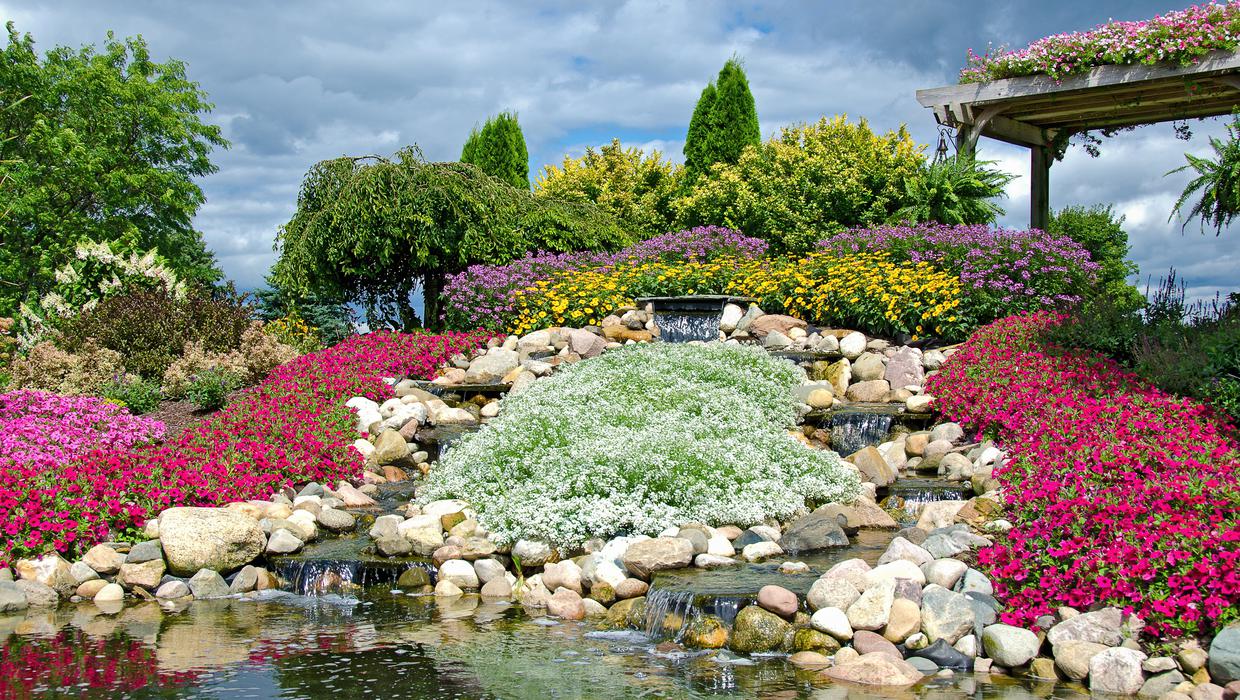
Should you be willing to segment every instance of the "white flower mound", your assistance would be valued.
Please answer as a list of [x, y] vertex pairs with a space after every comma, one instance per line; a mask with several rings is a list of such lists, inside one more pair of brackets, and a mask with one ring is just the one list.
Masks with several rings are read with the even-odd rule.
[[793, 387], [805, 377], [801, 369], [754, 347], [651, 344], [629, 346], [570, 366], [503, 402], [500, 415], [477, 433], [463, 437], [430, 474], [418, 497], [423, 503], [442, 498], [461, 498], [473, 504], [481, 523], [503, 544], [525, 537], [572, 548], [590, 538], [629, 534], [654, 535], [667, 527], [691, 521], [748, 526], [772, 518], [786, 519], [811, 502], [853, 501], [860, 489], [856, 471], [842, 465], [836, 453], [809, 448], [788, 434], [796, 419]]

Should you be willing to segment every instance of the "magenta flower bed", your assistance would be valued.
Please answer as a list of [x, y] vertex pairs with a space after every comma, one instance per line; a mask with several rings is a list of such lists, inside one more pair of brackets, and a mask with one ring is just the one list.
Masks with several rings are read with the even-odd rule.
[[1013, 77], [1044, 74], [1056, 80], [1102, 65], [1151, 65], [1163, 62], [1173, 62], [1186, 65], [1195, 62], [1212, 50], [1234, 50], [1240, 43], [1240, 2], [1232, 0], [1221, 4], [1195, 5], [1183, 10], [1170, 12], [1146, 21], [1117, 21], [1101, 25], [1090, 31], [1054, 35], [1041, 39], [1018, 51], [989, 53], [980, 57], [969, 50], [968, 66], [960, 72], [960, 83], [973, 83]]
[[1059, 317], [1041, 314], [1002, 319], [978, 331], [927, 385], [945, 416], [996, 439], [1013, 458], [995, 474], [1003, 484], [1013, 530], [979, 554], [1008, 610], [1003, 620], [1023, 625], [1063, 604], [1085, 610], [1097, 604], [1117, 605], [1141, 615], [1151, 635], [1206, 634], [1240, 617], [1240, 448], [1235, 431], [1203, 405], [1159, 392], [1109, 360], [1086, 352], [1044, 348], [1039, 333]]
[[629, 261], [673, 260], [678, 261], [703, 260], [726, 253], [755, 259], [765, 254], [768, 245], [763, 240], [745, 236], [735, 230], [714, 226], [707, 226], [663, 234], [640, 242], [614, 253], [598, 252], [557, 253], [537, 252], [504, 265], [473, 265], [460, 273], [449, 277], [444, 289], [445, 306], [444, 317], [450, 327], [503, 329], [513, 314], [516, 292], [533, 286], [535, 282], [551, 278], [561, 271], [605, 268]]
[[148, 518], [173, 505], [219, 505], [234, 501], [268, 497], [280, 487], [312, 481], [332, 482], [360, 477], [362, 458], [350, 446], [356, 437], [350, 410], [342, 404], [351, 396], [362, 395], [378, 400], [392, 395], [379, 377], [430, 377], [441, 362], [486, 340], [485, 334], [410, 335], [375, 332], [297, 359], [274, 370], [264, 382], [246, 392], [226, 408], [166, 444], [139, 445], [162, 432], [162, 424], [126, 416], [121, 408], [106, 414], [109, 420], [86, 423], [97, 414], [85, 413], [76, 422], [75, 441], [59, 448], [42, 445], [54, 441], [64, 428], [52, 410], [28, 413], [21, 398], [11, 401], [15, 410], [4, 413], [4, 425], [24, 425], [33, 420], [50, 434], [49, 439], [5, 440], [0, 457], [0, 517], [4, 530], [0, 561], [54, 550], [71, 555], [103, 539], [130, 536]]
[[1037, 229], [1024, 230], [996, 228], [985, 225], [946, 225], [931, 223], [846, 230], [818, 243], [819, 249], [847, 255], [868, 251], [888, 251], [901, 260], [928, 262], [958, 275], [966, 290], [966, 311], [976, 322], [983, 323], [1015, 313], [1053, 308], [1079, 301], [1082, 289], [1093, 281], [1099, 268], [1084, 248], [1068, 236], [1051, 234]]

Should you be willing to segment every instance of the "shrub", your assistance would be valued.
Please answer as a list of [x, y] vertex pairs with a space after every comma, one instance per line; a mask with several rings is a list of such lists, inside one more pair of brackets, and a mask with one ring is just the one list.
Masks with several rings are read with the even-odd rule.
[[240, 386], [252, 385], [262, 380], [274, 368], [291, 360], [300, 354], [297, 349], [283, 343], [275, 336], [265, 332], [263, 323], [255, 321], [242, 333], [239, 348], [225, 352], [207, 352], [201, 342], [187, 342], [181, 356], [174, 361], [163, 374], [163, 390], [170, 398], [178, 398], [184, 395], [197, 376], [211, 372], [222, 372], [235, 378]]
[[616, 219], [625, 230], [644, 236], [656, 235], [673, 229], [675, 216], [672, 206], [684, 169], [669, 161], [664, 161], [658, 149], [647, 155], [637, 148], [623, 148], [618, 138], [609, 143], [597, 149], [588, 148], [582, 158], [565, 157], [560, 168], [549, 164], [535, 183], [535, 195], [571, 202], [591, 202]]
[[488, 175], [498, 178], [519, 189], [529, 189], [529, 159], [525, 140], [515, 112], [502, 112], [487, 120], [482, 128], [472, 130], [462, 151], [461, 162], [474, 164]]
[[280, 343], [294, 348], [302, 354], [319, 350], [324, 347], [317, 328], [309, 325], [294, 308], [289, 314], [266, 322], [263, 326], [263, 331], [274, 338]]
[[968, 58], [969, 65], [960, 72], [960, 83], [983, 82], [1011, 77], [1044, 74], [1057, 81], [1100, 65], [1152, 65], [1166, 61], [1188, 65], [1215, 49], [1234, 50], [1240, 43], [1240, 4], [1233, 1], [1220, 4], [1195, 5], [1186, 9], [1167, 13], [1146, 21], [1115, 21], [1100, 25], [1090, 31], [1055, 35], [1037, 40], [1022, 50], [977, 56], [970, 50]]
[[242, 382], [241, 378], [234, 373], [219, 369], [210, 369], [194, 375], [185, 391], [186, 398], [193, 403], [199, 410], [212, 411], [222, 408], [225, 404], [229, 393], [241, 386]]
[[1092, 207], [1070, 206], [1055, 212], [1048, 225], [1048, 233], [1071, 238], [1087, 250], [1091, 260], [1098, 265], [1095, 290], [1082, 296], [1108, 296], [1118, 308], [1138, 309], [1144, 304], [1140, 292], [1127, 280], [1138, 272], [1137, 265], [1127, 258], [1130, 250], [1127, 233], [1123, 230], [1124, 216], [1116, 216], [1112, 206], [1097, 205]]
[[500, 415], [479, 432], [464, 436], [433, 469], [418, 497], [421, 502], [453, 497], [465, 499], [477, 510], [479, 520], [501, 543], [529, 537], [572, 548], [591, 537], [641, 533], [653, 535], [667, 527], [685, 522], [750, 525], [804, 511], [808, 504], [852, 500], [860, 490], [857, 473], [844, 467], [833, 452], [810, 449], [787, 434], [797, 419], [792, 389], [804, 376], [801, 370], [758, 349], [735, 346], [634, 345], [568, 367], [519, 394], [504, 398]]
[[897, 261], [929, 262], [941, 269], [958, 275], [966, 293], [966, 312], [982, 323], [1017, 312], [1032, 311], [1075, 303], [1080, 300], [1080, 292], [1096, 278], [1098, 267], [1084, 247], [1067, 236], [1048, 234], [1038, 230], [1012, 230], [981, 225], [953, 226], [922, 224], [913, 226], [886, 226], [868, 229], [855, 229], [837, 234], [819, 243], [819, 249], [842, 255], [866, 251], [886, 251]]
[[[217, 506], [233, 501], [267, 497], [284, 485], [355, 478], [360, 474], [362, 457], [350, 446], [356, 436], [352, 414], [343, 402], [356, 394], [382, 400], [392, 391], [379, 377], [406, 376], [430, 379], [436, 367], [458, 352], [468, 351], [487, 339], [485, 335], [404, 335], [373, 332], [320, 352], [305, 355], [277, 368], [263, 383], [242, 393], [226, 408], [162, 445], [136, 446], [138, 442], [158, 436], [156, 421], [128, 416], [121, 407], [100, 400], [51, 397], [52, 409], [29, 408], [30, 401], [0, 400], [0, 427], [15, 421], [20, 428], [0, 433], [0, 523], [5, 535], [0, 560], [57, 550], [71, 556], [106, 538], [132, 538], [145, 520], [170, 506]], [[94, 410], [76, 422], [60, 407], [64, 401], [84, 401]], [[68, 439], [47, 441], [47, 431], [60, 430], [63, 421]], [[20, 396], [49, 396], [32, 392], [14, 392]]]
[[105, 388], [118, 381], [129, 381], [120, 354], [112, 350], [100, 347], [92, 340], [87, 340], [74, 352], [64, 351], [47, 341], [40, 342], [30, 349], [25, 357], [18, 358], [12, 365], [12, 388], [42, 390], [68, 396], [101, 395]]
[[161, 398], [160, 384], [149, 380], [145, 380], [131, 376], [119, 378], [104, 386], [101, 391], [101, 396], [126, 407], [133, 415], [142, 415], [150, 412], [158, 408]]
[[926, 166], [922, 169], [920, 177], [905, 180], [905, 204], [891, 217], [891, 221], [916, 223], [933, 222], [952, 225], [965, 224], [989, 224], [1006, 212], [991, 200], [1005, 196], [1004, 187], [1016, 177], [991, 167], [995, 163], [958, 155]]
[[1063, 605], [1084, 609], [1110, 604], [1135, 611], [1146, 623], [1146, 632], [1158, 635], [1205, 635], [1240, 618], [1240, 453], [1235, 431], [1218, 422], [1207, 406], [1165, 394], [1107, 359], [1090, 352], [1046, 347], [1041, 340], [1046, 328], [1060, 320], [1056, 315], [1040, 314], [1002, 319], [978, 331], [927, 384], [944, 415], [998, 440], [1012, 458], [995, 473], [1003, 485], [1012, 530], [978, 555], [993, 580], [997, 597], [1007, 605], [1004, 622], [1025, 625]]
[[445, 317], [450, 327], [503, 329], [511, 326], [517, 310], [517, 296], [525, 290], [567, 271], [603, 269], [627, 263], [632, 264], [647, 262], [704, 261], [730, 254], [748, 258], [761, 256], [767, 249], [767, 244], [761, 240], [744, 236], [740, 232], [718, 227], [700, 227], [656, 236], [625, 248], [616, 253], [570, 253], [560, 254], [545, 252], [527, 256], [505, 265], [475, 265], [450, 278], [445, 288]]
[[780, 134], [757, 146], [746, 148], [736, 165], [718, 163], [694, 183], [690, 191], [675, 204], [681, 225], [711, 224], [732, 227], [768, 242], [777, 252], [809, 250], [822, 236], [853, 227], [881, 224], [905, 204], [906, 180], [920, 177], [923, 147], [915, 143], [904, 128], [876, 135], [864, 120], [852, 125], [843, 115], [812, 124], [784, 127]]
[[122, 356], [127, 369], [147, 379], [161, 380], [168, 367], [183, 353], [186, 343], [197, 342], [208, 352], [225, 352], [239, 348], [242, 335], [250, 325], [252, 312], [244, 297], [228, 293], [213, 298], [197, 292], [180, 298], [165, 288], [138, 291], [103, 300], [95, 307], [78, 315], [61, 328], [56, 343], [67, 351], [75, 351], [90, 339]]

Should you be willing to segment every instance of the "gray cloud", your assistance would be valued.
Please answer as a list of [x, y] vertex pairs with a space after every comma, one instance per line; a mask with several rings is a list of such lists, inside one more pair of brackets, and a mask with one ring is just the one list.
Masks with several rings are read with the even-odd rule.
[[[244, 288], [258, 285], [274, 258], [272, 243], [279, 225], [291, 215], [301, 177], [313, 161], [347, 153], [386, 153], [416, 141], [432, 159], [455, 159], [471, 126], [500, 109], [518, 109], [531, 153], [532, 172], [616, 135], [629, 144], [651, 144], [677, 160], [685, 128], [701, 87], [733, 52], [743, 55], [766, 135], [789, 123], [845, 112], [883, 130], [905, 123], [923, 143], [937, 140], [933, 119], [912, 97], [917, 88], [952, 83], [968, 48], [983, 52], [988, 43], [1019, 45], [1050, 33], [1088, 28], [1107, 19], [1142, 19], [1168, 9], [1156, 2], [999, 2], [970, 6], [970, 21], [961, 22], [956, 3], [919, 1], [892, 4], [846, 0], [839, 2], [623, 2], [472, 3], [440, 8], [428, 3], [239, 2], [186, 3], [70, 1], [35, 7], [0, 0], [0, 16], [31, 32], [42, 47], [102, 42], [107, 30], [146, 37], [155, 56], [181, 58], [217, 105], [212, 119], [223, 126], [234, 147], [216, 155], [220, 171], [202, 181], [209, 200], [196, 221], [228, 274]], [[1161, 274], [1174, 263], [1200, 296], [1233, 286], [1240, 250], [1235, 231], [1218, 238], [1165, 222], [1168, 210], [1185, 179], [1161, 175], [1183, 162], [1182, 151], [1208, 149], [1204, 136], [1222, 132], [1217, 123], [1200, 127], [1192, 144], [1174, 140], [1168, 127], [1151, 127], [1112, 139], [1096, 161], [1075, 148], [1052, 171], [1052, 204], [1112, 202], [1125, 214], [1142, 275]], [[999, 144], [983, 143], [983, 153], [1027, 176], [1027, 153]], [[1006, 225], [1027, 225], [1027, 178], [1013, 183]]]

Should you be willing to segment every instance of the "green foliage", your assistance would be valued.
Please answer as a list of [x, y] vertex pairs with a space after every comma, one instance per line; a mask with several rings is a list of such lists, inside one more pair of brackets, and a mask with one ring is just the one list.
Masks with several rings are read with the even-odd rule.
[[467, 163], [425, 163], [414, 147], [401, 150], [395, 158], [338, 158], [314, 164], [303, 183], [294, 217], [278, 233], [279, 258], [273, 270], [273, 282], [288, 293], [362, 304], [370, 327], [414, 328], [422, 324], [410, 302], [410, 295], [421, 283], [429, 324], [439, 321], [439, 299], [445, 275], [476, 263], [505, 263], [535, 248], [557, 252], [618, 248], [630, 241], [613, 220], [592, 204], [537, 198], [528, 190], [515, 188]]
[[332, 346], [355, 334], [355, 314], [343, 303], [323, 298], [312, 292], [298, 295], [280, 286], [273, 274], [265, 278], [269, 287], [255, 291], [256, 314], [261, 320], [272, 322], [280, 319], [299, 318], [314, 329], [320, 342], [325, 346]]
[[242, 385], [241, 378], [231, 372], [215, 369], [204, 371], [194, 377], [186, 391], [186, 398], [197, 406], [200, 410], [209, 411], [217, 410], [223, 407], [227, 400], [228, 394]]
[[109, 34], [101, 52], [90, 46], [77, 50], [57, 46], [40, 59], [30, 36], [19, 34], [9, 22], [7, 46], [0, 53], [0, 210], [5, 215], [0, 259], [0, 314], [12, 314], [22, 302], [38, 299], [54, 283], [53, 273], [67, 263], [79, 241], [116, 242], [133, 251], [157, 250], [181, 279], [206, 284], [222, 276], [191, 221], [205, 198], [195, 179], [216, 171], [209, 157], [212, 148], [228, 146], [219, 129], [200, 118], [212, 108], [199, 86], [187, 78], [184, 64], [176, 60], [154, 63], [142, 37], [119, 40]]
[[973, 157], [957, 156], [933, 163], [923, 168], [920, 177], [910, 178], [905, 181], [905, 196], [907, 203], [891, 217], [892, 221], [913, 223], [936, 222], [949, 225], [993, 223], [1005, 211], [991, 200], [1004, 196], [1004, 188], [1015, 176], [990, 167], [993, 161], [976, 161]]
[[768, 241], [777, 252], [807, 250], [820, 240], [846, 228], [883, 224], [906, 203], [906, 182], [921, 176], [924, 146], [916, 144], [904, 128], [881, 135], [873, 133], [865, 120], [850, 124], [844, 115], [810, 124], [784, 127], [779, 135], [755, 147], [746, 148], [735, 165], [716, 163], [675, 206], [682, 226], [723, 225]]
[[472, 130], [462, 150], [461, 162], [474, 164], [485, 173], [504, 181], [517, 188], [528, 189], [529, 183], [528, 151], [516, 114], [512, 112], [502, 112], [494, 117], [488, 119], [480, 131], [476, 128]]
[[684, 522], [749, 525], [802, 512], [805, 506], [856, 498], [859, 478], [830, 451], [811, 449], [787, 435], [796, 420], [793, 387], [806, 377], [801, 369], [758, 348], [726, 345], [643, 344], [630, 346], [566, 367], [520, 393], [503, 398], [500, 414], [479, 432], [463, 436], [436, 466], [418, 496], [420, 502], [455, 497], [470, 501], [480, 521], [500, 543], [527, 537], [571, 548], [592, 537], [658, 532]]
[[747, 146], [758, 146], [761, 138], [755, 103], [744, 69], [735, 57], [726, 62], [715, 80], [704, 89], [691, 119], [684, 149], [686, 168], [689, 183], [708, 171], [716, 163], [736, 164]]
[[102, 388], [102, 396], [127, 407], [133, 415], [142, 415], [148, 413], [158, 408], [161, 398], [159, 382], [130, 377], [120, 377]]
[[183, 354], [186, 343], [201, 343], [205, 351], [224, 352], [237, 348], [252, 316], [252, 310], [245, 298], [234, 293], [222, 292], [213, 297], [199, 292], [180, 297], [161, 287], [108, 298], [64, 324], [59, 330], [57, 345], [70, 352], [75, 352], [90, 342], [119, 353], [127, 370], [147, 379], [159, 381], [169, 366]]
[[647, 155], [637, 148], [624, 148], [617, 138], [610, 143], [598, 149], [588, 148], [581, 158], [565, 157], [561, 166], [547, 165], [535, 185], [535, 196], [571, 202], [589, 202], [616, 219], [625, 231], [641, 237], [650, 237], [673, 229], [675, 216], [673, 205], [684, 169], [664, 159], [657, 149]]
[[[1195, 172], [1198, 176], [1190, 181], [1176, 202], [1169, 220], [1179, 214], [1183, 216], [1185, 228], [1193, 218], [1200, 218], [1202, 232], [1208, 226], [1214, 228], [1217, 236], [1240, 212], [1240, 109], [1233, 111], [1233, 122], [1227, 125], [1228, 138], [1226, 142], [1212, 137], [1209, 142], [1214, 151], [1214, 158], [1196, 156], [1185, 153], [1187, 164], [1171, 171], [1167, 175], [1187, 170]], [[1187, 215], [1183, 215], [1183, 209], [1194, 195], [1200, 196], [1188, 210]]]
[[1048, 232], [1067, 236], [1081, 244], [1089, 253], [1092, 261], [1099, 264], [1097, 288], [1092, 296], [1103, 295], [1121, 310], [1137, 311], [1144, 303], [1143, 295], [1127, 280], [1138, 272], [1137, 265], [1127, 258], [1130, 250], [1127, 233], [1123, 230], [1124, 217], [1116, 215], [1111, 205], [1096, 205], [1091, 207], [1069, 206], [1054, 213], [1048, 225]]

